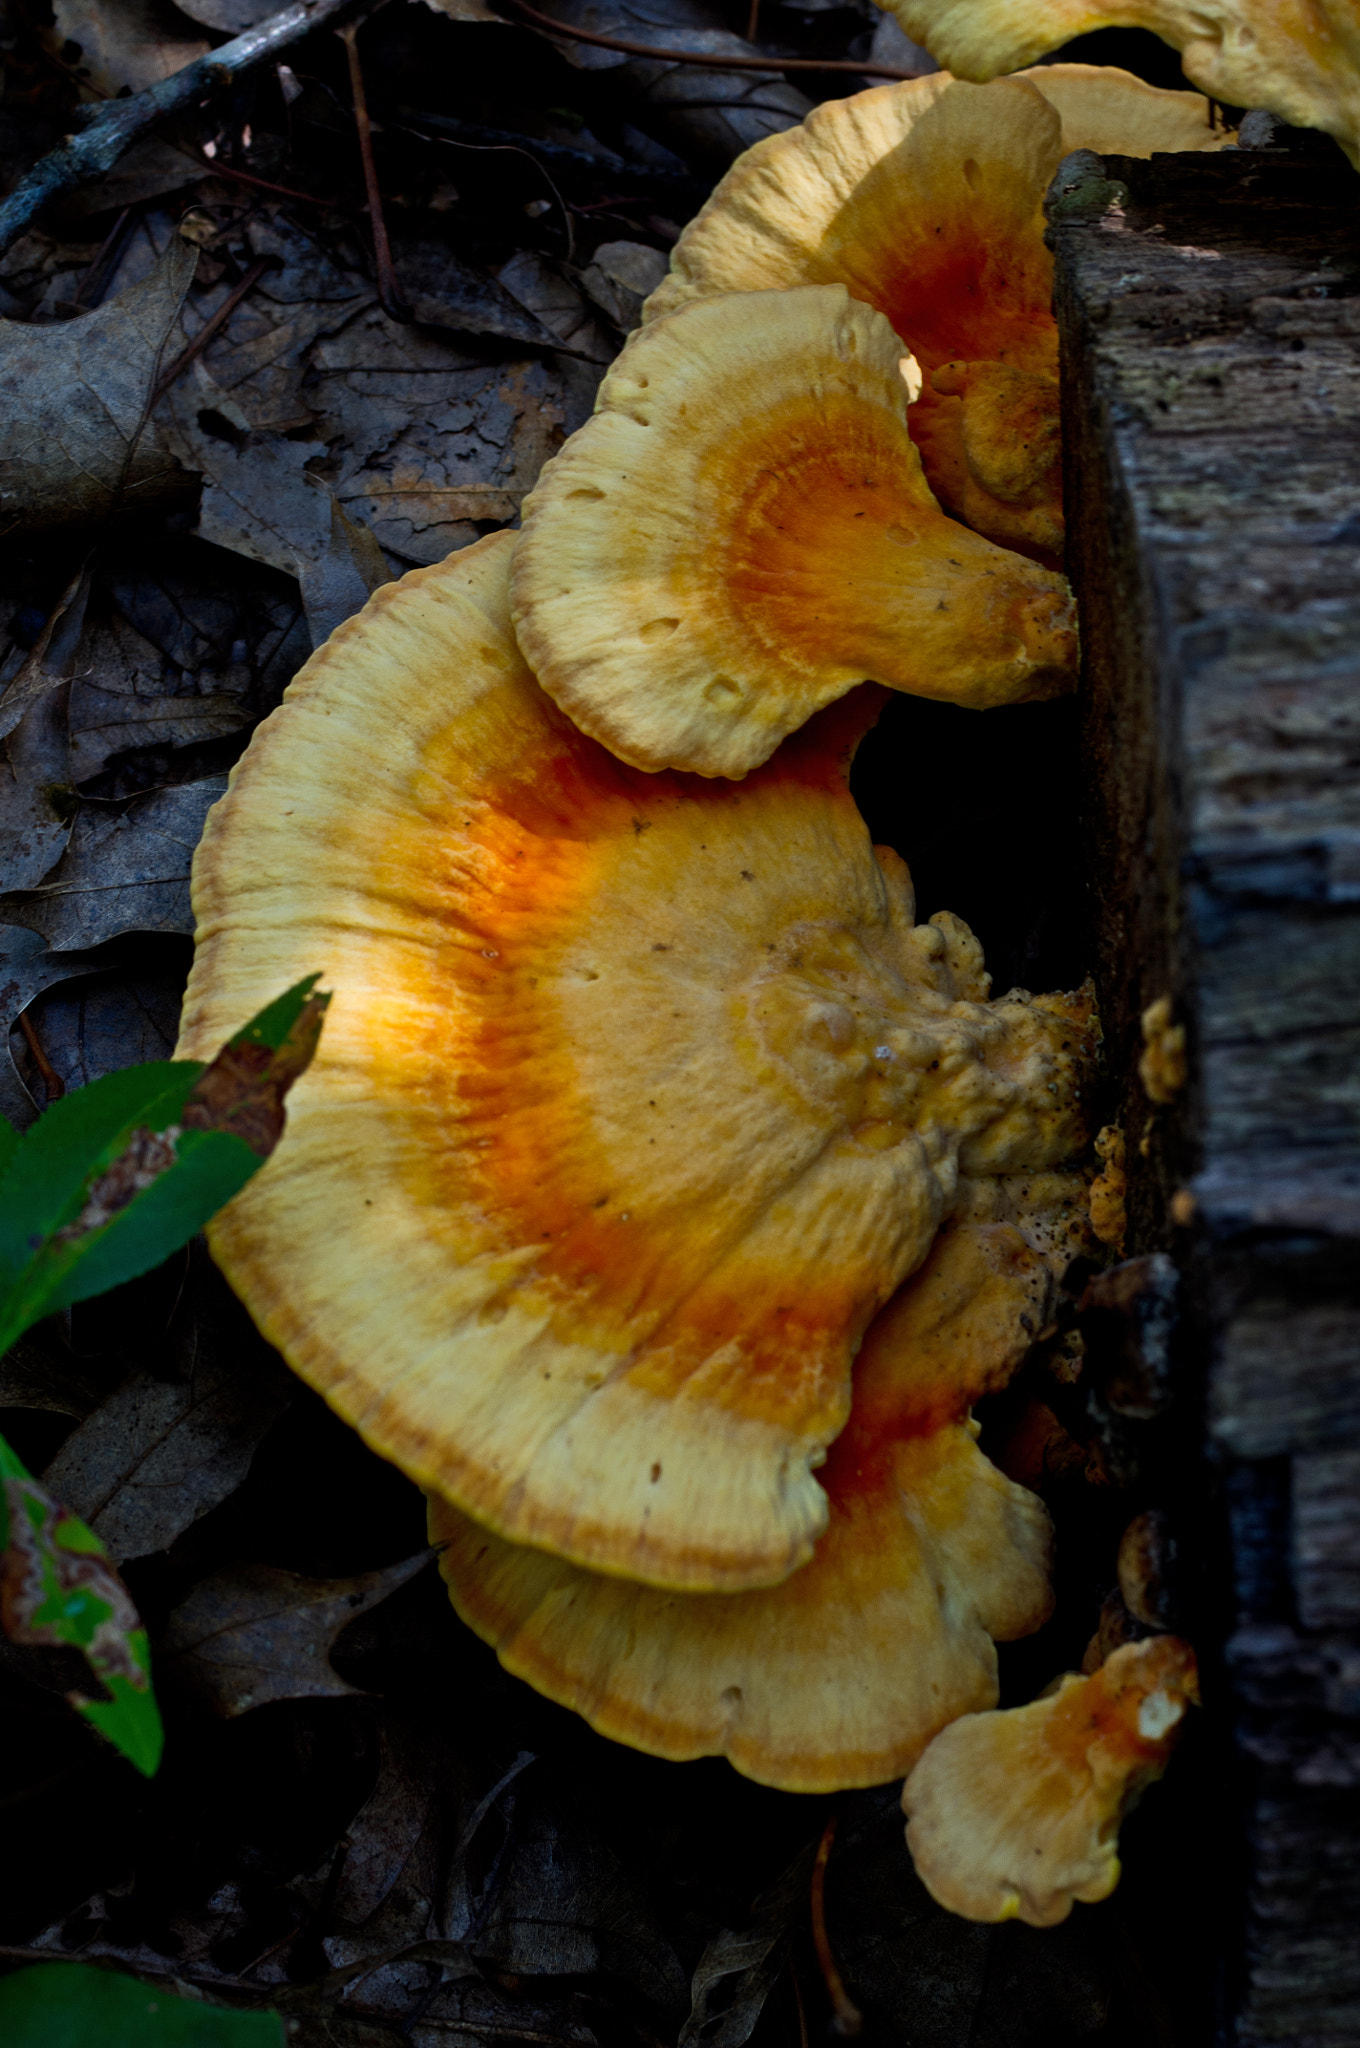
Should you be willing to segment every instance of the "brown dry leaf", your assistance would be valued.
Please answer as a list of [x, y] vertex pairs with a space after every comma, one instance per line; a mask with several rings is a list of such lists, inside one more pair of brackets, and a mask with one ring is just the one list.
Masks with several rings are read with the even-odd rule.
[[44, 1474], [44, 1483], [95, 1529], [117, 1563], [166, 1549], [185, 1529], [232, 1493], [245, 1476], [257, 1445], [291, 1401], [296, 1384], [278, 1360], [262, 1348], [254, 1357], [211, 1352], [197, 1359], [191, 1379], [167, 1381], [145, 1370], [136, 1372], [69, 1436]]
[[6, 1049], [0, 1057], [0, 1113], [21, 1130], [34, 1120], [38, 1110], [13, 1063], [9, 1039], [21, 1014], [46, 990], [67, 980], [97, 971], [105, 962], [89, 952], [62, 953], [51, 950], [41, 935], [21, 927], [0, 925], [0, 1028], [5, 1033]]
[[81, 635], [89, 588], [89, 573], [82, 569], [63, 592], [32, 650], [0, 699], [0, 732], [3, 736], [3, 758], [0, 762], [0, 882], [13, 889], [38, 885], [60, 860], [69, 841], [76, 808], [69, 757], [68, 726], [69, 676]]
[[0, 522], [7, 531], [22, 523], [25, 530], [102, 521], [117, 508], [152, 506], [183, 491], [184, 480], [150, 435], [142, 434], [147, 404], [198, 256], [193, 246], [176, 236], [151, 274], [93, 312], [56, 325], [35, 326], [0, 320]]
[[51, 25], [43, 34], [48, 49], [101, 97], [114, 97], [127, 90], [136, 93], [163, 80], [208, 51], [208, 41], [187, 33], [182, 13], [167, 0], [52, 0]]
[[189, 869], [208, 809], [226, 789], [226, 777], [214, 776], [153, 792], [120, 805], [87, 804], [76, 817], [65, 853], [40, 886], [0, 895], [0, 919], [42, 933], [54, 950], [84, 949], [131, 931], [193, 933], [194, 921], [189, 899]]
[[431, 1553], [425, 1551], [395, 1566], [349, 1578], [314, 1580], [268, 1566], [251, 1565], [213, 1573], [172, 1613], [159, 1647], [158, 1672], [173, 1678], [218, 1714], [231, 1718], [274, 1699], [341, 1696], [357, 1690], [337, 1675], [328, 1656], [335, 1639], [350, 1621], [394, 1592], [426, 1564]]
[[160, 442], [185, 466], [204, 478], [196, 530], [200, 538], [292, 575], [324, 552], [330, 535], [328, 495], [307, 478], [307, 469], [325, 452], [312, 443], [291, 440], [275, 432], [256, 432], [235, 399], [218, 387], [201, 358], [178, 381], [156, 412]]
[[365, 526], [348, 519], [338, 501], [331, 500], [331, 529], [328, 544], [318, 559], [304, 567], [299, 581], [313, 648], [319, 647], [343, 621], [361, 609], [373, 592], [392, 578], [376, 536]]
[[[627, 120], [688, 158], [723, 167], [764, 136], [796, 126], [810, 110], [810, 101], [780, 75], [776, 59], [768, 72], [723, 72], [619, 53], [566, 40], [560, 46], [570, 63], [584, 70], [614, 70], [627, 97]], [[668, 49], [690, 49], [703, 54], [753, 56], [756, 50], [729, 30], [720, 10], [699, 0], [539, 0], [538, 10], [566, 24]]]
[[431, 563], [479, 536], [480, 522], [505, 523], [514, 517], [545, 462], [589, 415], [603, 365], [559, 358], [488, 364], [432, 329], [396, 326], [375, 308], [361, 313], [340, 333], [322, 339], [311, 353], [319, 377], [317, 431], [329, 448], [320, 472], [349, 515], [370, 525], [383, 547], [414, 563]]

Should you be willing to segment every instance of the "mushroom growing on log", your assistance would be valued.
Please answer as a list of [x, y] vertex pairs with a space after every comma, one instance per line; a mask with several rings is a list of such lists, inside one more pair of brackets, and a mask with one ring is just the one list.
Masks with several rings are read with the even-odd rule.
[[930, 486], [947, 510], [993, 540], [1056, 568], [1063, 552], [1057, 338], [1052, 312], [1052, 260], [1043, 240], [1042, 200], [1061, 158], [1075, 148], [1118, 149], [1134, 155], [1222, 146], [1200, 94], [1159, 90], [1120, 70], [1082, 65], [1055, 65], [981, 87], [952, 80], [946, 72], [820, 105], [801, 126], [758, 143], [738, 160], [682, 235], [672, 255], [671, 272], [646, 303], [649, 320], [713, 294], [839, 282], [885, 315], [922, 368], [922, 387], [907, 417]]
[[901, 342], [883, 316], [832, 285], [700, 299], [635, 334], [601, 385], [595, 414], [546, 467], [526, 506], [512, 580], [515, 632], [540, 684], [581, 728], [634, 766], [738, 778], [768, 758], [789, 731], [867, 677], [902, 691], [979, 708], [1055, 696], [1076, 687], [1075, 614], [1064, 579], [947, 519], [931, 493], [908, 432]]
[[1075, 1900], [1091, 1904], [1109, 1896], [1119, 1880], [1118, 1827], [1143, 1790], [1164, 1772], [1188, 1705], [1199, 1703], [1196, 1663], [1190, 1645], [1169, 1635], [1117, 1648], [1091, 1676], [1064, 1675], [1055, 1691], [1023, 1708], [964, 1715], [935, 1738], [907, 1780], [903, 1793], [908, 1842], [919, 1876], [940, 1905], [971, 1920], [996, 1922], [1018, 1917], [1037, 1928], [1066, 1919]]
[[497, 1533], [597, 1569], [691, 1592], [772, 1585], [809, 1560], [829, 1510], [813, 1472], [847, 1420], [853, 1355], [872, 1316], [928, 1255], [939, 1226], [978, 1186], [1063, 1165], [1082, 1147], [1094, 1028], [1088, 995], [988, 998], [979, 945], [946, 913], [918, 927], [905, 864], [873, 846], [845, 783], [851, 754], [884, 699], [863, 689], [822, 715], [742, 785], [632, 771], [572, 726], [535, 684], [510, 631], [507, 578], [518, 537], [504, 532], [382, 590], [311, 659], [237, 767], [194, 861], [197, 942], [180, 1043], [192, 1055], [295, 962], [324, 967], [336, 990], [322, 1053], [296, 1092], [286, 1142], [211, 1231], [214, 1253], [270, 1340], [378, 1452]]
[[996, 1704], [995, 1642], [1032, 1633], [1051, 1613], [1049, 1516], [1036, 1495], [1006, 1479], [977, 1448], [969, 1408], [1012, 1376], [1044, 1323], [1055, 1277], [1082, 1243], [1082, 1177], [1041, 1175], [1023, 1190], [1016, 1223], [966, 1223], [941, 1231], [926, 1262], [873, 1321], [856, 1362], [851, 1416], [818, 1475], [829, 1501], [829, 1525], [810, 1562], [776, 1588], [739, 1594], [680, 1596], [587, 1572], [543, 1553], [506, 1543], [436, 1498], [429, 1527], [455, 1607], [513, 1673], [584, 1716], [598, 1732], [673, 1761], [721, 1753], [749, 1777], [804, 1794], [877, 1784], [904, 1774], [938, 1730], [960, 1714]]

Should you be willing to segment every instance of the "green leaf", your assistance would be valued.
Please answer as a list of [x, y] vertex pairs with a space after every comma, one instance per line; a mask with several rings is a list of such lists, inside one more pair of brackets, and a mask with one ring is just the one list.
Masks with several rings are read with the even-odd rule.
[[261, 1011], [228, 1042], [231, 1046], [258, 1045], [275, 1051], [282, 1047], [298, 1023], [319, 979], [320, 974], [313, 974], [302, 979]]
[[149, 1647], [140, 1618], [102, 1543], [90, 1528], [55, 1501], [0, 1438], [0, 1522], [0, 1611], [6, 1634], [17, 1643], [39, 1646], [62, 1645], [78, 1649], [110, 1697], [104, 1700], [71, 1695], [76, 1708], [147, 1777], [157, 1770], [163, 1745], [162, 1725], [151, 1685]]
[[104, 2048], [283, 2048], [285, 2036], [281, 2019], [276, 2013], [239, 2011], [176, 1996], [170, 1990], [124, 1974], [69, 1962], [33, 1964], [0, 1980], [0, 2037], [8, 2048]]
[[162, 1062], [107, 1076], [57, 1103], [13, 1146], [0, 1177], [0, 1354], [42, 1316], [135, 1277], [162, 1262], [236, 1195], [276, 1144], [284, 1126], [284, 1096], [314, 1054], [329, 997], [315, 995], [313, 974], [270, 1004], [230, 1040], [212, 1063]]
[[20, 1141], [20, 1134], [5, 1116], [0, 1113], [0, 1176], [2, 1178], [12, 1155]]
[[87, 1182], [110, 1164], [135, 1127], [163, 1130], [175, 1121], [191, 1088], [204, 1069], [198, 1062], [155, 1062], [107, 1075], [53, 1104], [10, 1151], [8, 1164], [0, 1180], [0, 1278], [17, 1275], [51, 1234], [78, 1214]]

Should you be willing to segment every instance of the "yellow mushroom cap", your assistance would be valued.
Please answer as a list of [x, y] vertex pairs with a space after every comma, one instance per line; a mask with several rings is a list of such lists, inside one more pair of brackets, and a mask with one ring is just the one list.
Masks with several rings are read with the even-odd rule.
[[828, 1527], [810, 1562], [775, 1589], [737, 1594], [671, 1594], [594, 1574], [495, 1537], [440, 1501], [431, 1501], [430, 1530], [455, 1607], [515, 1675], [584, 1716], [598, 1732], [673, 1761], [720, 1753], [754, 1779], [794, 1792], [821, 1792], [888, 1781], [908, 1770], [932, 1736], [952, 1718], [997, 1700], [995, 1640], [1028, 1634], [1049, 1618], [1051, 1526], [1037, 1496], [1005, 1479], [977, 1449], [966, 1414], [973, 1400], [1008, 1380], [1043, 1323], [1053, 1274], [1014, 1224], [946, 1228], [924, 1264], [872, 1323], [855, 1366], [852, 1416], [818, 1475], [830, 1501]]
[[735, 1588], [777, 1581], [808, 1558], [827, 1511], [811, 1469], [845, 1421], [853, 1353], [873, 1313], [924, 1259], [963, 1173], [983, 1176], [1054, 1165], [1080, 1148], [1092, 1026], [1086, 997], [986, 1000], [977, 942], [951, 919], [914, 929], [911, 884], [895, 855], [876, 858], [845, 782], [851, 752], [883, 698], [869, 689], [831, 710], [745, 785], [637, 773], [576, 731], [535, 685], [510, 632], [506, 584], [516, 536], [502, 533], [382, 590], [311, 659], [237, 767], [194, 861], [197, 953], [186, 998], [181, 1053], [198, 1057], [278, 989], [317, 968], [335, 990], [321, 1053], [291, 1098], [286, 1140], [211, 1229], [214, 1253], [268, 1337], [377, 1451], [505, 1536], [662, 1585]]
[[1161, 1635], [1117, 1650], [1089, 1677], [1064, 1676], [1057, 1691], [1023, 1708], [966, 1715], [937, 1735], [908, 1778], [903, 1792], [908, 1844], [919, 1875], [939, 1904], [969, 1919], [992, 1922], [1018, 1917], [1035, 1926], [1051, 1926], [1067, 1917], [1075, 1900], [1092, 1904], [1110, 1895], [1119, 1880], [1118, 1829], [1122, 1817], [1149, 1783], [1164, 1772], [1187, 1706], [1198, 1702], [1196, 1662], [1188, 1643]]
[[867, 676], [899, 690], [980, 707], [1058, 694], [1076, 685], [1076, 615], [1065, 581], [948, 520], [931, 494], [907, 431], [901, 345], [886, 319], [833, 285], [699, 300], [636, 334], [602, 383], [594, 417], [568, 441], [526, 501], [512, 584], [515, 631], [540, 684], [579, 726], [634, 766], [737, 778], [768, 758], [784, 736]]
[[1052, 260], [1043, 242], [1043, 198], [1061, 157], [1074, 148], [1120, 148], [1133, 155], [1218, 144], [1199, 94], [1161, 91], [1115, 68], [1058, 64], [980, 88], [939, 74], [826, 102], [796, 128], [763, 140], [737, 160], [675, 246], [670, 273], [646, 303], [649, 320], [713, 294], [839, 282], [885, 315], [922, 366], [925, 383], [907, 418], [931, 488], [948, 510], [1004, 546], [1056, 564], [1063, 546], [1056, 329], [1051, 311]]
[[1334, 136], [1360, 167], [1360, 18], [1353, 0], [1121, 0], [950, 0], [884, 0], [886, 10], [940, 62], [965, 79], [987, 80], [1025, 65], [1080, 34], [1110, 26], [1146, 28], [1180, 51], [1185, 74], [1207, 94], [1234, 107], [1266, 107], [1296, 125], [1321, 128]]

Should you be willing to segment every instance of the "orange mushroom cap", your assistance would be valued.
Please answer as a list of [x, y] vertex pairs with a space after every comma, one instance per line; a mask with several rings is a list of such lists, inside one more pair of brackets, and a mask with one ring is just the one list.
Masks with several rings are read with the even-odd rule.
[[298, 973], [323, 967], [335, 990], [323, 1051], [293, 1095], [286, 1141], [211, 1230], [214, 1252], [270, 1339], [380, 1453], [505, 1536], [641, 1579], [699, 1589], [774, 1583], [807, 1559], [827, 1513], [812, 1470], [846, 1419], [852, 1356], [875, 1310], [925, 1258], [960, 1176], [1043, 1170], [1080, 1148], [1092, 1026], [1085, 997], [987, 1000], [976, 941], [951, 919], [914, 929], [910, 880], [893, 854], [877, 860], [845, 782], [849, 756], [882, 699], [866, 690], [824, 716], [742, 786], [636, 773], [576, 731], [535, 685], [509, 630], [507, 577], [517, 537], [505, 532], [382, 590], [311, 659], [238, 765], [194, 861], [198, 938], [180, 1045], [192, 1057]]
[[512, 582], [515, 631], [541, 685], [581, 728], [634, 766], [740, 778], [815, 711], [868, 676], [901, 691], [981, 707], [1054, 695], [1076, 686], [1075, 609], [1064, 581], [948, 520], [929, 491], [907, 430], [901, 344], [884, 317], [850, 298], [842, 285], [701, 299], [634, 335], [601, 386], [595, 415], [546, 467], [526, 506]]
[[1179, 51], [1186, 76], [1213, 98], [1233, 106], [1267, 108], [1295, 125], [1320, 128], [1333, 135], [1360, 168], [1360, 17], [1353, 0], [1113, 0], [942, 0], [883, 0], [886, 10], [941, 63], [963, 78], [983, 81], [1027, 64], [1078, 35], [1112, 25], [1150, 30]]
[[997, 1700], [996, 1640], [1028, 1634], [1049, 1617], [1051, 1526], [1038, 1498], [1004, 1478], [977, 1449], [967, 1416], [972, 1402], [1010, 1378], [1044, 1321], [1053, 1273], [1013, 1223], [945, 1228], [925, 1264], [877, 1315], [856, 1362], [851, 1416], [818, 1475], [829, 1501], [829, 1524], [810, 1562], [775, 1589], [724, 1595], [671, 1594], [597, 1575], [497, 1538], [440, 1501], [431, 1501], [430, 1529], [455, 1608], [515, 1674], [585, 1717], [598, 1732], [673, 1761], [721, 1753], [746, 1775], [789, 1791], [820, 1792], [883, 1782], [903, 1773], [948, 1720]]
[[1035, 1926], [1052, 1926], [1067, 1917], [1074, 1901], [1094, 1903], [1110, 1895], [1119, 1880], [1118, 1829], [1123, 1815], [1166, 1766], [1187, 1705], [1199, 1702], [1196, 1663], [1190, 1645], [1168, 1635], [1118, 1648], [1090, 1677], [1064, 1676], [1056, 1692], [1022, 1708], [965, 1715], [935, 1737], [907, 1780], [903, 1793], [907, 1840], [919, 1876], [940, 1905], [971, 1920], [994, 1922], [1018, 1917]]
[[995, 541], [1056, 565], [1063, 551], [1056, 328], [1051, 312], [1052, 260], [1043, 242], [1042, 201], [1062, 155], [1075, 148], [1121, 148], [1132, 154], [1215, 145], [1206, 102], [1199, 94], [1160, 91], [1119, 70], [1058, 64], [983, 87], [955, 82], [945, 73], [870, 90], [820, 106], [797, 128], [764, 140], [740, 157], [678, 240], [669, 274], [646, 304], [648, 320], [710, 294], [839, 282], [885, 315], [923, 367], [924, 385], [907, 418], [931, 487], [946, 508]]

